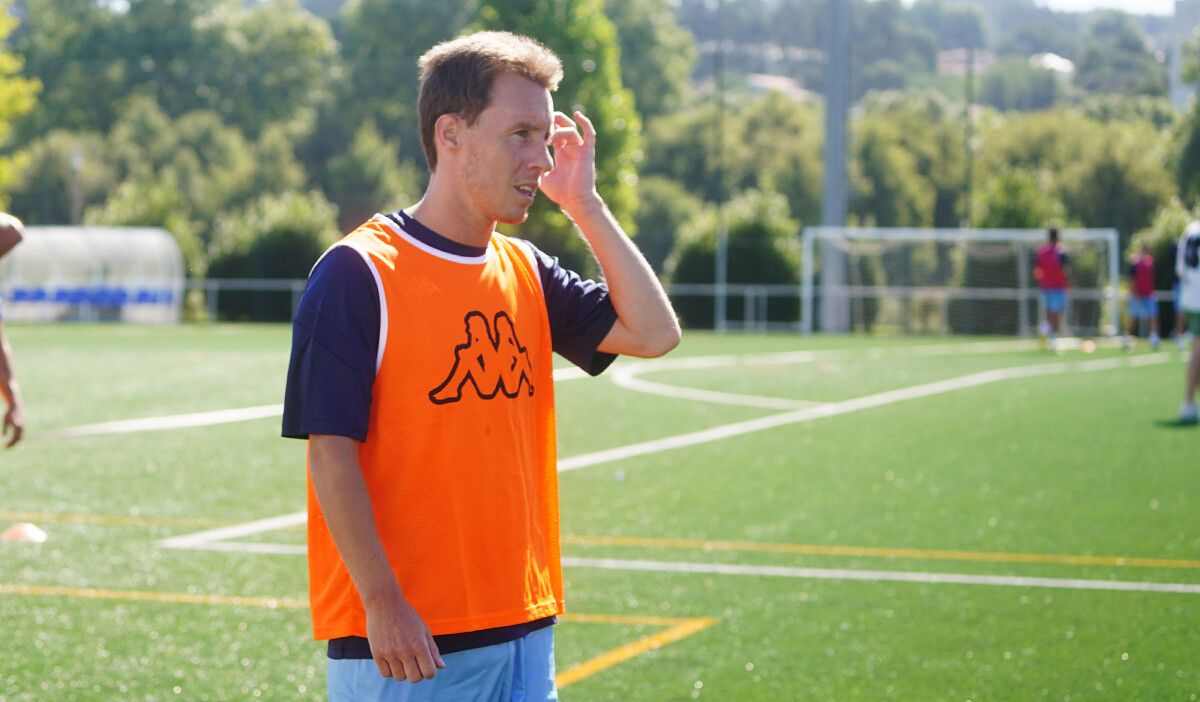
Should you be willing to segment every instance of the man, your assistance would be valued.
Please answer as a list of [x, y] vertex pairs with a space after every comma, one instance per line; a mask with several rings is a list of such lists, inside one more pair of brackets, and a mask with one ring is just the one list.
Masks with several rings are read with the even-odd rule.
[[1198, 423], [1200, 416], [1196, 402], [1197, 387], [1200, 382], [1200, 221], [1189, 223], [1185, 229], [1177, 245], [1176, 258], [1176, 271], [1180, 280], [1180, 308], [1187, 317], [1187, 323], [1192, 339], [1192, 346], [1185, 379], [1185, 399], [1180, 411], [1179, 419], [1181, 423]]
[[[22, 439], [24, 425], [23, 407], [20, 390], [15, 377], [12, 348], [8, 340], [2, 323], [0, 323], [0, 392], [8, 406], [3, 419], [3, 434], [7, 437], [6, 448], [11, 448]], [[7, 254], [24, 239], [24, 228], [19, 219], [7, 213], [0, 212], [0, 258]]]
[[1058, 333], [1060, 333], [1062, 315], [1066, 308], [1066, 290], [1069, 286], [1068, 278], [1069, 266], [1067, 254], [1059, 242], [1059, 236], [1057, 228], [1049, 228], [1048, 233], [1048, 241], [1037, 248], [1034, 274], [1042, 292], [1045, 311], [1045, 318], [1039, 326], [1040, 335], [1046, 342], [1050, 350], [1056, 350]]
[[1144, 320], [1148, 325], [1149, 334], [1148, 343], [1152, 349], [1157, 350], [1160, 343], [1158, 328], [1158, 309], [1154, 277], [1154, 261], [1149, 245], [1144, 242], [1140, 248], [1140, 253], [1134, 255], [1130, 267], [1130, 290], [1128, 302], [1128, 318], [1126, 334], [1122, 341], [1123, 348], [1127, 350], [1132, 348], [1133, 333], [1134, 327]]
[[[677, 345], [681, 331], [660, 284], [595, 190], [595, 131], [585, 115], [554, 113], [551, 95], [563, 74], [555, 54], [527, 37], [484, 31], [437, 45], [420, 59], [419, 132], [432, 175], [422, 199], [410, 208], [371, 219], [329, 250], [315, 266], [296, 315], [282, 434], [308, 438], [310, 599], [316, 639], [329, 641], [328, 686], [330, 699], [461, 700], [555, 699], [552, 625], [563, 610], [551, 350], [595, 375], [620, 353], [654, 358]], [[576, 223], [594, 253], [608, 286], [585, 281], [527, 242], [495, 233], [495, 225], [523, 223], [539, 189]]]

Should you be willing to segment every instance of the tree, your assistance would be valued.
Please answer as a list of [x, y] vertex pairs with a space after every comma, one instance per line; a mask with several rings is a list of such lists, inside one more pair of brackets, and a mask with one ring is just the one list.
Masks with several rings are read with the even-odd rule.
[[939, 48], [945, 49], [962, 47], [981, 48], [986, 45], [985, 30], [986, 20], [982, 9], [978, 6], [959, 3], [948, 4], [942, 0], [918, 0], [911, 8], [911, 21], [914, 25], [932, 30], [936, 36]]
[[[20, 58], [6, 50], [0, 49], [0, 147], [7, 146], [13, 134], [13, 123], [34, 109], [38, 92], [41, 86], [37, 81], [21, 77], [22, 62]], [[4, 192], [14, 180], [19, 164], [12, 156], [0, 157], [0, 192]], [[9, 12], [10, 4], [8, 0], [0, 0], [0, 43], [12, 33], [18, 22]], [[0, 206], [7, 206], [7, 199], [0, 196]]]
[[1097, 126], [1097, 135], [1074, 161], [1062, 171], [1060, 185], [1061, 197], [1069, 216], [1087, 226], [1117, 228], [1123, 248], [1133, 233], [1149, 225], [1153, 217], [1169, 200], [1175, 189], [1169, 168], [1165, 140], [1145, 122]]
[[[221, 217], [214, 227], [214, 234], [207, 253], [210, 276], [226, 278], [305, 278], [312, 263], [339, 238], [336, 222], [336, 208], [317, 191], [265, 195], [247, 204], [244, 208]], [[221, 296], [219, 311], [223, 318], [260, 321], [286, 321], [292, 319], [292, 301], [289, 295], [256, 292], [251, 294]]]
[[72, 0], [27, 0], [27, 25], [15, 39], [15, 47], [27, 57], [29, 72], [49, 86], [41, 106], [26, 125], [27, 133], [59, 128], [107, 132], [123, 112], [129, 100], [150, 97], [172, 118], [199, 109], [216, 110], [253, 138], [270, 122], [297, 118], [304, 110], [312, 108], [325, 86], [327, 70], [336, 52], [327, 24], [302, 10], [294, 0], [273, 0], [247, 8], [236, 0], [127, 0], [125, 10], [114, 9], [114, 3]]
[[[778, 194], [749, 190], [738, 195], [722, 207], [701, 210], [682, 232], [675, 249], [667, 263], [668, 277], [673, 283], [712, 283], [714, 279], [717, 231], [723, 221], [728, 237], [728, 282], [734, 284], [797, 284], [799, 275], [798, 226], [789, 216], [787, 201]], [[690, 327], [713, 327], [714, 318], [713, 300], [709, 298], [683, 298], [675, 306], [684, 324]], [[768, 320], [793, 322], [797, 317], [797, 301], [793, 298], [770, 299], [767, 312]], [[732, 303], [729, 310], [732, 320], [740, 319], [742, 305]]]
[[18, 154], [17, 159], [22, 165], [14, 184], [9, 191], [11, 198], [11, 212], [29, 224], [61, 224], [78, 222], [85, 208], [100, 204], [109, 196], [114, 184], [113, 170], [106, 160], [106, 142], [98, 135], [55, 130], [29, 144]]
[[332, 159], [327, 167], [325, 191], [339, 209], [338, 226], [343, 231], [348, 231], [370, 217], [376, 212], [393, 210], [410, 204], [420, 197], [417, 169], [409, 163], [402, 165], [397, 161], [395, 144], [382, 138], [372, 122], [368, 122], [358, 131], [349, 149]]
[[639, 180], [639, 207], [636, 215], [639, 248], [653, 269], [661, 274], [665, 268], [666, 260], [690, 221], [703, 209], [703, 203], [675, 181], [659, 176], [650, 176]]
[[[191, 109], [204, 108], [218, 112], [228, 124], [238, 127], [247, 137], [256, 138], [272, 123], [296, 120], [313, 111], [329, 88], [329, 67], [336, 62], [337, 48], [328, 24], [300, 8], [295, 0], [269, 0], [244, 9], [239, 6], [223, 5], [199, 23], [200, 45], [206, 50], [202, 82], [194, 88], [202, 100]], [[186, 101], [180, 100], [179, 110], [185, 110]], [[168, 107], [168, 113], [181, 114]]]
[[[480, 7], [474, 26], [483, 29], [506, 30], [536, 38], [557, 53], [563, 61], [565, 76], [554, 98], [556, 110], [567, 112], [580, 108], [588, 115], [597, 130], [596, 168], [597, 187], [615, 217], [631, 234], [635, 234], [637, 160], [641, 147], [641, 120], [635, 109], [633, 95], [621, 82], [619, 51], [615, 28], [604, 14], [602, 0], [492, 0]], [[520, 232], [561, 257], [565, 265], [581, 271], [594, 271], [594, 263], [583, 242], [565, 216], [546, 198], [539, 198], [531, 209], [529, 221], [519, 228]]]
[[1060, 84], [1056, 73], [1048, 69], [1032, 66], [1026, 58], [1010, 57], [1002, 60], [985, 72], [981, 79], [980, 102], [1004, 110], [1017, 110], [1028, 111], [1045, 109], [1053, 105], [1060, 97]]
[[1088, 28], [1087, 35], [1076, 66], [1075, 85], [1091, 92], [1119, 93], [1125, 95], [1165, 95], [1167, 83], [1166, 67], [1156, 59], [1147, 46], [1146, 40], [1132, 19], [1122, 12], [1099, 12]]
[[461, 33], [478, 10], [476, 0], [443, 0], [433, 3], [416, 0], [350, 0], [337, 15], [337, 34], [342, 46], [345, 75], [329, 108], [322, 136], [333, 139], [337, 149], [349, 144], [366, 122], [371, 120], [384, 138], [397, 143], [402, 160], [424, 161], [417, 130], [418, 58], [434, 44], [451, 39]]
[[696, 59], [696, 51], [692, 35], [678, 25], [669, 0], [606, 0], [605, 12], [616, 28], [620, 47], [620, 61], [622, 81], [634, 94], [637, 109], [644, 119], [681, 109], [689, 89], [689, 81]]

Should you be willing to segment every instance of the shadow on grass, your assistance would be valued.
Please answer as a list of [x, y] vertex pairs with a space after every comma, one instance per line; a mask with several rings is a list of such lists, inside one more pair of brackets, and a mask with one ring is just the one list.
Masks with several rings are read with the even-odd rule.
[[1156, 420], [1155, 425], [1160, 428], [1173, 429], [1195, 429], [1200, 428], [1200, 422], [1194, 421], [1187, 421], [1176, 418], [1169, 420]]

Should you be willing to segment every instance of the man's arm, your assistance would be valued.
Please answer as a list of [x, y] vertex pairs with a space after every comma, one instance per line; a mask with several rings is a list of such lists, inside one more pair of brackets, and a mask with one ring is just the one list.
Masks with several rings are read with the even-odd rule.
[[661, 356], [675, 347], [680, 340], [681, 332], [676, 316], [659, 281], [638, 249], [624, 232], [595, 189], [595, 130], [586, 116], [576, 111], [574, 120], [561, 113], [556, 113], [550, 143], [554, 147], [555, 167], [542, 179], [541, 188], [578, 226], [591, 247], [603, 273], [617, 317], [612, 329], [597, 348], [600, 352], [647, 357]]
[[309, 449], [310, 474], [318, 501], [331, 535], [361, 598], [366, 612], [368, 642], [381, 675], [416, 682], [434, 677], [436, 670], [445, 667], [429, 629], [416, 611], [406, 600], [388, 562], [375, 525], [370, 498], [358, 459], [358, 442], [351, 438], [332, 435], [311, 435]]
[[12, 359], [13, 354], [2, 324], [0, 324], [0, 391], [8, 405], [3, 421], [3, 433], [9, 437], [5, 445], [8, 449], [22, 439], [24, 425], [23, 406], [20, 391], [15, 376]]
[[24, 229], [22, 224], [19, 219], [7, 213], [0, 212], [0, 258], [8, 253], [18, 244], [24, 239]]

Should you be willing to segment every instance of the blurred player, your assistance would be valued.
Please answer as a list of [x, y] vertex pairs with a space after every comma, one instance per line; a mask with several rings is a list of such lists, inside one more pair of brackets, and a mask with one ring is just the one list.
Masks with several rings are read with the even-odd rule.
[[[0, 315], [0, 392], [8, 406], [3, 418], [3, 433], [7, 438], [6, 447], [11, 447], [21, 440], [23, 434], [24, 422], [22, 400], [14, 369], [12, 350], [7, 338]], [[7, 213], [0, 212], [0, 258], [9, 253], [24, 237], [23, 225], [17, 218]]]
[[1185, 229], [1178, 243], [1176, 255], [1176, 271], [1180, 280], [1180, 305], [1187, 318], [1187, 325], [1192, 338], [1192, 346], [1185, 379], [1185, 398], [1180, 411], [1179, 421], [1185, 423], [1195, 423], [1200, 420], [1200, 412], [1197, 407], [1196, 396], [1197, 387], [1200, 382], [1200, 220], [1189, 224]]
[[1149, 333], [1148, 342], [1151, 348], [1157, 350], [1160, 343], [1158, 328], [1158, 307], [1154, 279], [1154, 262], [1149, 245], [1144, 242], [1140, 248], [1140, 252], [1133, 257], [1130, 267], [1130, 290], [1128, 302], [1128, 317], [1126, 334], [1122, 342], [1124, 349], [1132, 348], [1134, 328], [1144, 320], [1148, 325]]
[[[311, 608], [315, 638], [328, 641], [327, 683], [330, 700], [556, 700], [552, 625], [564, 606], [559, 537], [552, 352], [558, 352], [591, 374], [600, 373], [619, 354], [657, 357], [675, 346], [680, 336], [674, 313], [652, 270], [619, 226], [595, 188], [596, 132], [585, 114], [554, 112], [551, 94], [563, 75], [559, 57], [531, 39], [501, 32], [480, 32], [437, 45], [422, 57], [418, 111], [422, 141], [432, 174], [423, 198], [409, 208], [372, 218], [330, 249], [315, 267], [296, 314], [283, 420], [283, 435], [308, 438], [309, 497], [308, 542]], [[608, 287], [580, 278], [528, 242], [495, 233], [496, 224], [522, 224], [539, 190], [581, 229], [603, 273]]]
[[1062, 316], [1066, 308], [1066, 290], [1069, 286], [1069, 264], [1067, 255], [1060, 242], [1057, 228], [1049, 228], [1048, 233], [1048, 241], [1037, 248], [1034, 275], [1041, 289], [1046, 316], [1039, 326], [1039, 332], [1050, 350], [1056, 350], [1058, 336], [1061, 330]]

